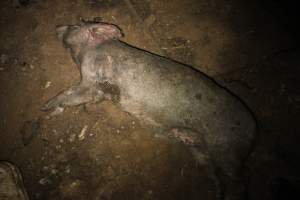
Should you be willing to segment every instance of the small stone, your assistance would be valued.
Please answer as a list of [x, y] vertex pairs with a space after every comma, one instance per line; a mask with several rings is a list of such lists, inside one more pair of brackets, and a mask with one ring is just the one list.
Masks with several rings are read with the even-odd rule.
[[80, 185], [80, 181], [78, 180], [74, 181], [70, 184], [71, 189], [72, 188], [74, 188], [79, 186]]
[[48, 81], [48, 83], [47, 81], [44, 87], [44, 89], [46, 89], [51, 86], [52, 82]]
[[71, 169], [69, 165], [67, 165], [65, 169], [65, 173], [68, 174], [71, 172]]
[[115, 17], [115, 16], [112, 15], [111, 18], [115, 21], [117, 21]]
[[79, 135], [78, 136], [79, 141], [80, 140], [84, 140], [86, 135], [86, 130], [87, 132], [88, 127], [86, 124], [82, 129]]
[[53, 182], [47, 177], [45, 177], [39, 180], [39, 184], [43, 185], [50, 184]]
[[92, 137], [96, 134], [93, 133], [90, 133], [89, 136]]
[[51, 169], [51, 174], [55, 175], [56, 174], [58, 173], [58, 170], [56, 169]]

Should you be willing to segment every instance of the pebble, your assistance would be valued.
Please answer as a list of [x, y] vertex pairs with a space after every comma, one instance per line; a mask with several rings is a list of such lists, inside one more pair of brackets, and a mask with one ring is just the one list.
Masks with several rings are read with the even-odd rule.
[[46, 89], [51, 86], [52, 82], [49, 81], [45, 84], [44, 89]]
[[71, 172], [71, 168], [68, 164], [65, 169], [65, 173], [68, 174]]
[[58, 170], [56, 169], [51, 169], [51, 174], [55, 175], [56, 174], [58, 173]]
[[86, 135], [86, 130], [87, 132], [88, 127], [86, 124], [82, 129], [79, 135], [78, 136], [79, 141], [80, 140], [84, 140]]
[[45, 177], [39, 180], [39, 184], [43, 185], [50, 184], [53, 182], [47, 177]]

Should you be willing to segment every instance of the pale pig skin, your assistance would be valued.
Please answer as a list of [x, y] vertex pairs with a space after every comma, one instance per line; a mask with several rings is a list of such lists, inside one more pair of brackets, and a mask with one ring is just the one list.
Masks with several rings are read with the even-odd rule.
[[227, 199], [237, 198], [232, 190], [239, 190], [236, 188], [232, 189], [231, 184], [237, 180], [240, 167], [251, 149], [256, 130], [256, 124], [254, 118], [241, 101], [225, 89], [221, 87], [205, 75], [193, 68], [131, 46], [118, 40], [122, 35], [117, 26], [104, 23], [98, 23], [79, 26], [62, 26], [57, 28], [58, 37], [62, 40], [64, 45], [70, 52], [73, 59], [81, 71], [81, 83], [59, 94], [44, 105], [42, 109], [47, 110], [60, 107], [73, 106], [90, 102], [96, 102], [105, 99], [110, 99], [118, 103], [123, 110], [138, 118], [141, 122], [152, 126], [161, 133], [182, 142], [200, 153], [208, 154], [209, 163], [213, 165], [214, 171], [218, 171], [217, 176], [221, 185], [230, 185], [221, 189]]

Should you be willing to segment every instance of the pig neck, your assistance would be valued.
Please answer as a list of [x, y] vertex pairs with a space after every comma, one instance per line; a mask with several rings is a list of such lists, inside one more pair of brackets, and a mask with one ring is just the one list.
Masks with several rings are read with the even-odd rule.
[[114, 68], [113, 61], [114, 57], [111, 52], [107, 49], [107, 46], [111, 46], [111, 42], [114, 42], [114, 40], [108, 40], [100, 44], [92, 45], [86, 45], [81, 48], [80, 49], [76, 55], [74, 54], [72, 55], [73, 59], [76, 63], [79, 68], [80, 71], [85, 73], [86, 75], [88, 72], [88, 78], [87, 76], [84, 80], [90, 83], [91, 82], [115, 84], [114, 77], [113, 79], [114, 73], [112, 72], [116, 69], [112, 69]]
[[99, 42], [89, 42], [89, 43], [85, 45], [80, 45], [82, 46], [75, 48], [78, 50], [73, 49], [73, 52], [71, 53], [74, 61], [79, 65], [81, 65], [86, 58], [91, 56], [93, 55], [94, 57], [95, 52], [99, 52], [99, 48], [100, 50], [102, 46], [103, 46], [111, 41], [111, 39], [109, 40], [107, 40]]
[[85, 45], [87, 46], [83, 46], [79, 48], [77, 49], [79, 50], [73, 51], [75, 52], [71, 54], [74, 61], [78, 66], [81, 66], [83, 64], [84, 60], [86, 57], [87, 56], [94, 50], [95, 50], [95, 46], [91, 46]]

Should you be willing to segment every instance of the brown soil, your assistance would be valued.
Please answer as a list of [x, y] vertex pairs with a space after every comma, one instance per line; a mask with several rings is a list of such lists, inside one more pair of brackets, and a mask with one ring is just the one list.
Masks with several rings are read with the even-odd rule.
[[31, 199], [201, 199], [215, 199], [215, 188], [207, 166], [195, 162], [186, 147], [153, 137], [153, 130], [141, 125], [139, 121], [121, 110], [111, 102], [68, 108], [63, 114], [49, 118], [48, 113], [40, 112], [40, 107], [51, 97], [75, 83], [79, 82], [79, 72], [60, 42], [55, 37], [55, 26], [79, 23], [81, 19], [88, 20], [94, 19], [117, 24], [125, 34], [124, 41], [130, 44], [193, 66], [213, 77], [218, 82], [231, 90], [245, 102], [256, 116], [260, 129], [257, 141], [247, 162], [245, 172], [248, 178], [249, 199], [278, 199], [282, 193], [291, 195], [300, 188], [298, 140], [299, 142], [300, 96], [299, 74], [300, 54], [295, 45], [293, 35], [283, 28], [269, 12], [253, 1], [223, 0], [164, 0], [130, 0], [33, 0], [25, 5], [19, 5], [17, 0], [5, 0], [0, 2], [0, 43], [0, 160], [7, 160], [17, 165], [22, 172]]

